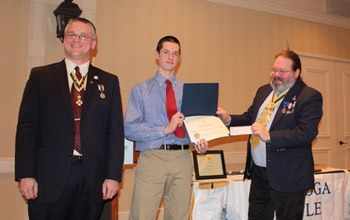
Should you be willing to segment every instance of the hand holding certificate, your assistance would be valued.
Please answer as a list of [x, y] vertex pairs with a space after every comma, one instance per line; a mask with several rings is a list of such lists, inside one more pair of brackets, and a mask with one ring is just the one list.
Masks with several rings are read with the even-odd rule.
[[224, 124], [220, 118], [216, 116], [217, 107], [218, 99], [218, 83], [185, 83], [184, 86], [181, 112], [185, 115], [184, 124], [192, 144], [195, 143], [201, 139], [208, 141], [223, 137], [252, 134], [251, 126], [245, 126], [231, 127], [229, 131], [225, 124]]

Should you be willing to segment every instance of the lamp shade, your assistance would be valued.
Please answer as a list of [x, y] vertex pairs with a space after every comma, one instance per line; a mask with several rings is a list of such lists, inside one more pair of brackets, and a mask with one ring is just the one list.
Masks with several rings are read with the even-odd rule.
[[60, 4], [53, 12], [56, 18], [57, 26], [56, 32], [57, 38], [59, 38], [63, 43], [64, 35], [64, 31], [66, 26], [70, 19], [75, 19], [73, 18], [79, 17], [82, 12], [82, 11], [77, 4], [71, 2], [74, 0], [66, 0]]

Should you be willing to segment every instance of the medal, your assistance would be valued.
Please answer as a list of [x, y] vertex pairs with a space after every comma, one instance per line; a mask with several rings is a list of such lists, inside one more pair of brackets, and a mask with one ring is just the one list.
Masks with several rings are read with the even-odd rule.
[[77, 98], [76, 104], [79, 106], [81, 106], [83, 103], [81, 95], [78, 95]]
[[286, 114], [290, 114], [294, 113], [294, 108], [292, 109], [287, 111]]
[[104, 85], [98, 84], [98, 89], [100, 92], [100, 97], [101, 99], [105, 99], [106, 97], [106, 95], [104, 93]]

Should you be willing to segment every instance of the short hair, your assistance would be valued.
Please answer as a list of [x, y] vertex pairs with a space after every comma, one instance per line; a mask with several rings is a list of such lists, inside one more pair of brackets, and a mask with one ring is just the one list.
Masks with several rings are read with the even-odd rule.
[[159, 54], [161, 49], [162, 49], [164, 41], [165, 42], [170, 42], [178, 44], [179, 48], [179, 52], [181, 55], [181, 47], [180, 42], [176, 37], [172, 36], [168, 35], [170, 36], [166, 36], [160, 39], [157, 45], [156, 49], [158, 52]]
[[292, 70], [295, 71], [298, 69], [300, 70], [300, 74], [302, 69], [302, 68], [300, 59], [298, 55], [293, 51], [287, 50], [283, 50], [275, 56], [275, 60], [276, 59], [281, 56], [282, 57], [290, 59], [293, 63], [292, 64]]
[[96, 29], [93, 23], [87, 19], [86, 18], [79, 17], [72, 19], [70, 19], [65, 28], [65, 35], [68, 33], [66, 33], [70, 25], [74, 22], [81, 22], [89, 25], [91, 29], [92, 35], [92, 39], [95, 40], [96, 40]]

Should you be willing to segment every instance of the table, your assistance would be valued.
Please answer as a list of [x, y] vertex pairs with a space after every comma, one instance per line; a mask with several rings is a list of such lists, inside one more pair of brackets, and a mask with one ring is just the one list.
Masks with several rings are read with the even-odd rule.
[[[192, 206], [192, 210], [191, 219], [196, 220], [217, 220], [221, 219], [234, 220], [244, 220], [248, 219], [247, 215], [248, 211], [248, 200], [250, 184], [250, 180], [243, 181], [243, 175], [231, 175], [226, 179], [219, 180], [193, 181]], [[315, 174], [315, 180], [314, 189], [307, 194], [305, 203], [304, 216], [304, 220], [350, 220], [350, 173], [345, 170], [338, 171], [331, 169], [319, 174]], [[208, 189], [201, 189], [201, 186], [206, 184]], [[222, 185], [216, 188], [215, 185]]]

